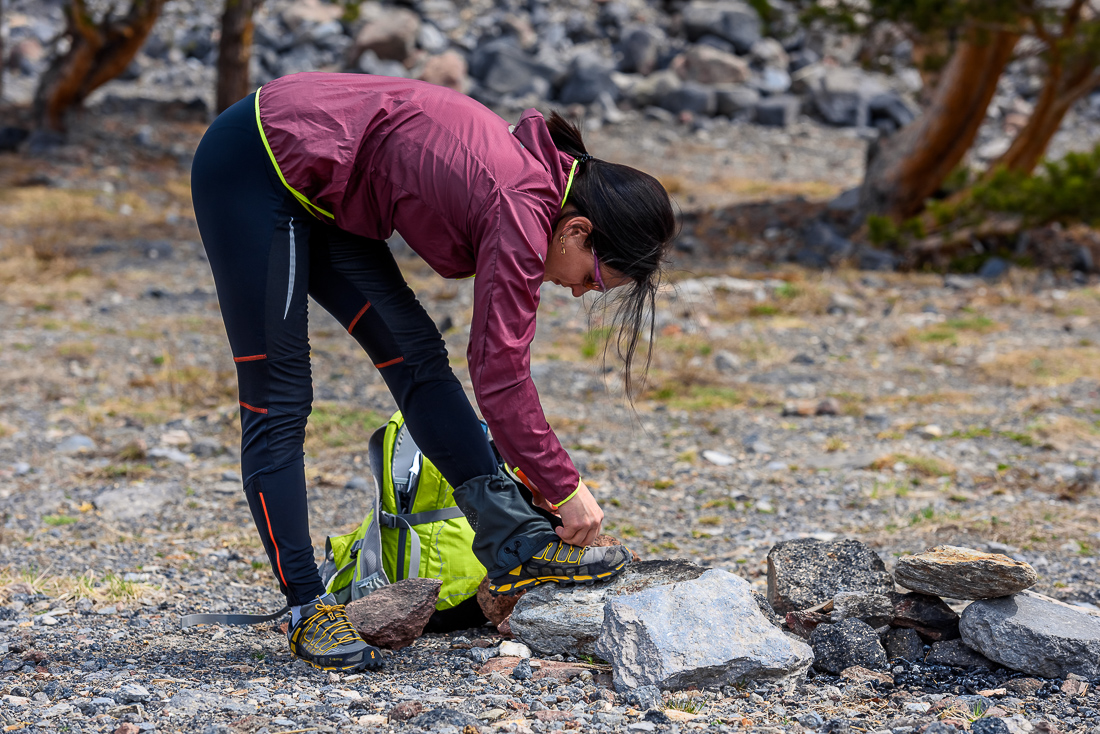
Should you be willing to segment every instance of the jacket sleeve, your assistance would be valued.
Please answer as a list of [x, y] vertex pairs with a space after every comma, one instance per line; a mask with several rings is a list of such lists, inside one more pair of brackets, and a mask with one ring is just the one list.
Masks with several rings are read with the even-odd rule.
[[539, 290], [545, 270], [542, 258], [549, 235], [547, 220], [536, 213], [546, 205], [539, 198], [511, 191], [498, 194], [491, 209], [482, 218], [483, 226], [479, 234], [473, 317], [467, 358], [476, 399], [501, 454], [509, 462], [519, 467], [550, 502], [555, 503], [570, 495], [577, 487], [581, 477], [546, 420], [530, 372], [530, 345], [535, 334]]

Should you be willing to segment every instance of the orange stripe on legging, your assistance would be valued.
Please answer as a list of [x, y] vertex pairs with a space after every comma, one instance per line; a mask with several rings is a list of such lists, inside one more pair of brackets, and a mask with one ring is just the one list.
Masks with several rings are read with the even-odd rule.
[[265, 501], [262, 492], [257, 492], [260, 499], [272, 544], [275, 549], [276, 557], [276, 566], [281, 580], [284, 587], [289, 588], [282, 571], [279, 552], [271, 527], [271, 525], [267, 510]]
[[370, 302], [368, 301], [356, 315], [351, 322], [347, 329], [348, 333], [352, 333], [353, 330], [356, 325], [365, 312], [370, 308]]
[[253, 412], [260, 414], [268, 414], [268, 409], [259, 408], [255, 407], [243, 402], [244, 401], [239, 401], [239, 405]]
[[403, 362], [404, 358], [403, 357], [399, 357], [382, 363], [375, 364], [375, 367], [380, 369], [398, 363]]
[[265, 354], [258, 354], [260, 355], [255, 355], [239, 357], [234, 357], [234, 362], [238, 363], [262, 360], [266, 359], [267, 355]]

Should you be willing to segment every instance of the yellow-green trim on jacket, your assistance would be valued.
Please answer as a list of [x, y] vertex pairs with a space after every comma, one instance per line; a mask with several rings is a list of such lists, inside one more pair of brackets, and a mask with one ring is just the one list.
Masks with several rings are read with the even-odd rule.
[[334, 219], [334, 215], [314, 204], [304, 195], [289, 185], [283, 174], [269, 143], [261, 122], [260, 107], [260, 96], [261, 88], [255, 93], [255, 112], [257, 125], [262, 141], [279, 177], [283, 184], [306, 209], [315, 215], [320, 214], [331, 220]]

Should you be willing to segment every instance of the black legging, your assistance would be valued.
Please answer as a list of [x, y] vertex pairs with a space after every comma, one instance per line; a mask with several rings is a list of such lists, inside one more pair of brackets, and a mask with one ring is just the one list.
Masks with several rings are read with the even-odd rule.
[[192, 169], [192, 195], [198, 226], [211, 266], [238, 375], [242, 430], [242, 468], [246, 497], [277, 579], [291, 605], [302, 604], [325, 592], [315, 564], [308, 526], [303, 444], [305, 428], [313, 397], [307, 327], [307, 293], [336, 318], [359, 343], [382, 374], [416, 442], [453, 487], [496, 471], [496, 462], [474, 410], [449, 365], [445, 345], [439, 331], [407, 285], [385, 242], [359, 237], [313, 218], [282, 184], [262, 142], [256, 124], [253, 94], [219, 115], [200, 142]]

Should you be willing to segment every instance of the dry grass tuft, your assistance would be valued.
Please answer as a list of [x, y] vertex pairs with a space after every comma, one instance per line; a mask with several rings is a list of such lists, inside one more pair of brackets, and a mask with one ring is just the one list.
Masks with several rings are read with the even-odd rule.
[[903, 463], [912, 471], [920, 475], [933, 478], [954, 476], [956, 468], [947, 461], [934, 457], [894, 453], [879, 457], [871, 464], [871, 468], [877, 471], [888, 469], [899, 463]]
[[1079, 379], [1089, 379], [1100, 380], [1100, 349], [1092, 347], [1019, 350], [1000, 355], [980, 366], [979, 370], [986, 378], [1018, 387], [1053, 387], [1071, 383]]
[[120, 576], [112, 572], [100, 574], [91, 569], [80, 575], [53, 575], [49, 569], [42, 571], [35, 569], [13, 569], [8, 567], [0, 569], [0, 596], [8, 600], [13, 593], [40, 594], [62, 601], [78, 600], [84, 598], [99, 602], [129, 602], [145, 599], [156, 599], [164, 595], [158, 586], [143, 582], [126, 581]]

